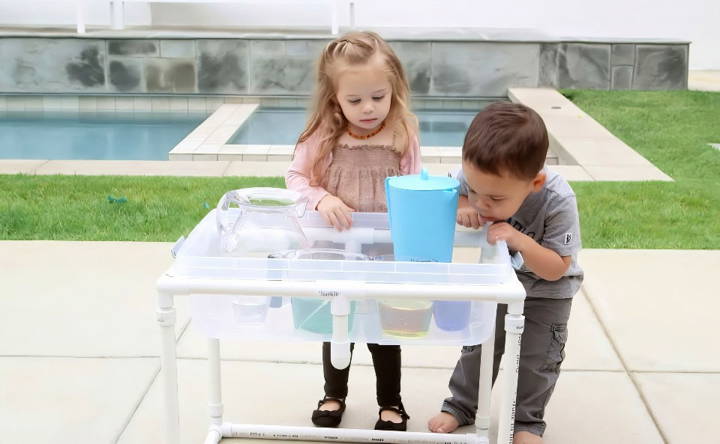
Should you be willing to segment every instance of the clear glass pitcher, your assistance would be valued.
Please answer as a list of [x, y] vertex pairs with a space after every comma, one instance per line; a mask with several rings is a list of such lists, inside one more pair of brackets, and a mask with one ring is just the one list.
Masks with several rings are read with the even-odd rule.
[[271, 254], [280, 251], [309, 248], [310, 244], [305, 235], [298, 220], [304, 214], [307, 202], [299, 193], [287, 189], [258, 187], [234, 190], [225, 194], [218, 203], [216, 214], [221, 250], [225, 255], [236, 256], [267, 257]]

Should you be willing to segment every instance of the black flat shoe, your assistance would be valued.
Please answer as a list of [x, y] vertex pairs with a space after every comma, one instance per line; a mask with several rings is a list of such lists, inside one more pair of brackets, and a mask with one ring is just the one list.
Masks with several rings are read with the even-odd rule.
[[[407, 420], [411, 418], [409, 416], [406, 412], [401, 402], [399, 408], [391, 406], [385, 407], [381, 407], [378, 412], [379, 418], [375, 425], [375, 430], [405, 431], [407, 430]], [[396, 422], [382, 420], [380, 416], [384, 410], [396, 412], [401, 417], [402, 421], [399, 423], [394, 423]]]
[[[318, 408], [312, 412], [311, 420], [316, 426], [323, 427], [338, 427], [342, 419], [346, 406], [344, 399], [335, 398], [326, 396], [318, 402]], [[340, 404], [340, 408], [337, 410], [320, 410], [320, 408], [326, 401], [336, 401]]]

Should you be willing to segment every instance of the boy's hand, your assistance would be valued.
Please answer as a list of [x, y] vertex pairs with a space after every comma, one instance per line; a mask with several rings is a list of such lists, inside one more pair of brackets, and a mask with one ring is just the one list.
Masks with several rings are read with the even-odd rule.
[[477, 210], [469, 204], [467, 196], [460, 196], [458, 202], [457, 219], [457, 223], [463, 226], [478, 229], [483, 223]]
[[560, 256], [556, 251], [546, 248], [539, 244], [532, 238], [522, 233], [514, 228], [506, 222], [495, 222], [488, 228], [487, 239], [490, 244], [494, 244], [499, 240], [504, 240], [510, 249], [523, 253], [524, 266], [541, 278], [548, 281], [555, 281], [561, 278], [571, 265], [572, 261], [572, 256]]
[[487, 240], [492, 246], [499, 240], [504, 240], [507, 244], [509, 248], [515, 251], [523, 251], [527, 241], [532, 239], [519, 231], [506, 222], [496, 222], [489, 226], [487, 236]]
[[325, 221], [327, 223], [335, 228], [339, 231], [350, 228], [352, 224], [351, 212], [356, 211], [348, 206], [339, 198], [330, 194], [328, 194], [321, 199], [317, 206], [318, 211]]

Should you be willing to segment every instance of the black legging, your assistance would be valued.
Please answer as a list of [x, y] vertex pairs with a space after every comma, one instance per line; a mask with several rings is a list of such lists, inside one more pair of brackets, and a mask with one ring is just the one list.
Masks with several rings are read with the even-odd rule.
[[[399, 406], [401, 402], [400, 390], [401, 370], [401, 350], [399, 345], [381, 345], [367, 343], [368, 348], [371, 353], [376, 376], [376, 394], [378, 406]], [[343, 370], [339, 370], [332, 366], [330, 358], [330, 342], [323, 342], [323, 370], [325, 381], [324, 389], [326, 396], [344, 399], [348, 393], [348, 381], [350, 365]], [[351, 343], [351, 360], [355, 344]]]

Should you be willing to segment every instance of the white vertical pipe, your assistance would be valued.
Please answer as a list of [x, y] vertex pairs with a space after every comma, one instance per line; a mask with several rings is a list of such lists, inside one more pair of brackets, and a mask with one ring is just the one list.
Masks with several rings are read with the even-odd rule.
[[481, 355], [481, 363], [479, 380], [478, 401], [478, 409], [476, 413], [475, 423], [476, 433], [478, 436], [487, 438], [489, 435], [490, 417], [493, 361], [494, 353], [495, 330], [493, 329], [488, 339], [482, 344]]
[[112, 29], [117, 30], [124, 29], [124, 4], [123, 0], [111, 0], [111, 25]]
[[505, 351], [505, 360], [503, 374], [503, 379], [502, 398], [498, 430], [498, 444], [512, 444], [513, 440], [514, 424], [517, 395], [517, 387], [522, 333], [524, 328], [523, 303], [512, 303], [508, 305], [508, 312], [505, 317], [505, 328], [506, 332]]
[[350, 363], [350, 345], [348, 333], [349, 327], [349, 319], [350, 303], [346, 297], [341, 294], [332, 299], [331, 303], [332, 323], [333, 323], [331, 343], [331, 363], [336, 369], [341, 370], [347, 368]]
[[[494, 328], [488, 339], [482, 344], [480, 376], [478, 395], [478, 408], [475, 423], [477, 435], [483, 437], [489, 437], [490, 415], [490, 407], [492, 384], [492, 374], [494, 355], [495, 330]], [[485, 223], [480, 240], [481, 254], [480, 259], [480, 263], [487, 264], [493, 264], [498, 262], [498, 245], [492, 245], [488, 242], [487, 237], [491, 223]]]
[[223, 408], [221, 390], [221, 371], [220, 350], [219, 339], [215, 338], [208, 338], [208, 366], [209, 388], [209, 395], [208, 408], [211, 424], [222, 425], [223, 412]]
[[355, 1], [350, 1], [349, 6], [349, 13], [350, 29], [355, 29]]
[[157, 300], [157, 321], [161, 330], [162, 347], [161, 352], [161, 368], [163, 379], [165, 406], [165, 444], [179, 444], [180, 440], [179, 427], [179, 409], [177, 375], [175, 324], [176, 311], [173, 305], [173, 294], [159, 292]]
[[86, 8], [85, 0], [75, 0], [76, 12], [76, 30], [78, 34], [85, 34], [86, 30], [85, 16]]
[[331, 18], [331, 31], [332, 35], [336, 35], [339, 33], [338, 4], [339, 0], [330, 0]]

